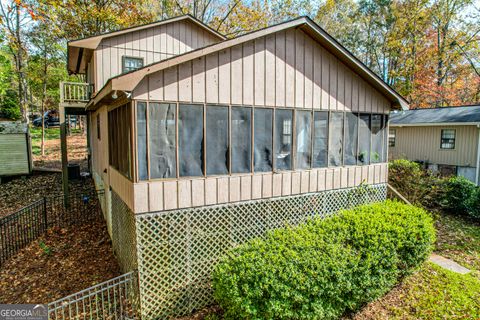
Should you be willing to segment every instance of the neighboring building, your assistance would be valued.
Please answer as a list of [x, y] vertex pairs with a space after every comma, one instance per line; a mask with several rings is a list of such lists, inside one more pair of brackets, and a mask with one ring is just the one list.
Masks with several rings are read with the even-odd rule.
[[[149, 319], [188, 313], [211, 302], [210, 271], [217, 258], [229, 248], [286, 223], [296, 224], [315, 214], [325, 215], [355, 203], [385, 199], [387, 176], [387, 129], [388, 115], [392, 109], [407, 108], [407, 102], [310, 19], [303, 17], [228, 40], [191, 17], [184, 16], [152, 24], [70, 42], [68, 66], [70, 73], [87, 73], [87, 87], [93, 87], [93, 98], [83, 100], [89, 119], [89, 140], [93, 176], [98, 187], [107, 190], [104, 209], [115, 252], [124, 271], [138, 269], [142, 316]], [[352, 196], [351, 188], [363, 182], [371, 186], [369, 195]]]
[[0, 177], [5, 176], [21, 175], [30, 174], [33, 165], [32, 160], [30, 137], [28, 129], [28, 125], [24, 122], [18, 121], [0, 121]]
[[403, 158], [422, 163], [428, 168], [446, 175], [453, 174], [465, 177], [478, 185], [479, 181], [480, 141], [480, 105], [475, 106], [449, 107], [411, 110], [391, 113], [389, 136], [389, 158], [394, 159]]

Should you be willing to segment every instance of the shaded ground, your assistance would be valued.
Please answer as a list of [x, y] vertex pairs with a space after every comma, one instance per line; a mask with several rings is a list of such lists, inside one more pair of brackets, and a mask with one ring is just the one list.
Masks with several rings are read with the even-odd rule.
[[[425, 263], [420, 270], [408, 277], [400, 284], [383, 297], [367, 305], [357, 313], [344, 319], [362, 320], [405, 319], [480, 319], [480, 222], [469, 218], [449, 215], [439, 215], [436, 222], [437, 236], [438, 237], [435, 250], [437, 254], [447, 257], [472, 270], [471, 274], [461, 275], [445, 270], [429, 262]], [[190, 317], [178, 318], [182, 320], [207, 320], [222, 319], [220, 309], [213, 307], [201, 311]]]
[[[32, 142], [32, 149], [34, 166], [39, 167], [57, 169], [61, 169], [60, 131], [58, 127], [45, 129], [45, 155], [41, 157], [41, 128], [30, 127], [30, 131]], [[81, 130], [77, 129], [71, 129], [71, 136], [67, 136], [67, 143], [69, 163], [75, 163], [81, 165], [82, 170], [87, 170], [87, 148], [86, 134], [82, 134]]]
[[[15, 177], [8, 182], [0, 184], [0, 217], [7, 215], [45, 196], [52, 195], [58, 195], [62, 194], [62, 178], [60, 173], [44, 173], [34, 172], [31, 176]], [[74, 192], [80, 192], [83, 190], [92, 190], [94, 187], [91, 179], [86, 180], [70, 181], [70, 189]]]
[[99, 219], [98, 221], [80, 226], [74, 226], [62, 229], [56, 228], [50, 230], [47, 234], [20, 251], [17, 255], [6, 262], [0, 269], [0, 303], [47, 303], [84, 289], [101, 282], [105, 281], [121, 274], [111, 248], [110, 240], [103, 220]]

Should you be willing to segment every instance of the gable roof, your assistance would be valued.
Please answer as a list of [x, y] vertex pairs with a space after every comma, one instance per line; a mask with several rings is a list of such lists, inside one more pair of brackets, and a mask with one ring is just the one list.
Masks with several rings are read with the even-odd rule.
[[90, 102], [87, 107], [97, 104], [110, 92], [114, 90], [132, 91], [140, 82], [145, 76], [176, 65], [213, 53], [271, 34], [291, 28], [299, 28], [321, 44], [323, 46], [371, 85], [380, 92], [394, 105], [402, 109], [408, 109], [408, 102], [398, 93], [367, 67], [350, 52], [313, 21], [307, 17], [299, 17], [299, 18], [262, 29], [248, 33], [232, 39], [227, 40], [172, 57], [168, 59], [148, 65], [140, 69], [111, 78]]
[[67, 68], [72, 73], [78, 72], [79, 59], [83, 56], [85, 50], [95, 50], [101, 42], [102, 40], [113, 37], [132, 32], [134, 32], [180, 21], [189, 21], [210, 33], [221, 41], [225, 40], [226, 37], [194, 17], [188, 14], [141, 25], [131, 27], [84, 38], [69, 41], [67, 45], [67, 59], [68, 63]]
[[457, 125], [476, 124], [480, 124], [480, 105], [474, 105], [470, 106], [446, 107], [423, 109], [417, 109], [391, 113], [390, 120], [390, 126], [413, 126], [436, 125]]

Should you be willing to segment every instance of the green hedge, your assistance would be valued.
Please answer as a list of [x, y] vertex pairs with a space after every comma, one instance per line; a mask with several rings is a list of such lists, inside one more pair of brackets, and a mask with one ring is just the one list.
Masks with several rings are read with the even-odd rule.
[[432, 218], [422, 209], [391, 201], [383, 203], [366, 205], [350, 210], [344, 210], [337, 215], [326, 219], [314, 219], [300, 226], [276, 230], [268, 233], [265, 239], [256, 239], [234, 249], [220, 260], [213, 273], [213, 284], [215, 297], [225, 312], [226, 318], [239, 319], [334, 319], [349, 311], [356, 310], [364, 304], [381, 296], [392, 288], [398, 282], [399, 278], [411, 272], [423, 262], [429, 255], [435, 236]]

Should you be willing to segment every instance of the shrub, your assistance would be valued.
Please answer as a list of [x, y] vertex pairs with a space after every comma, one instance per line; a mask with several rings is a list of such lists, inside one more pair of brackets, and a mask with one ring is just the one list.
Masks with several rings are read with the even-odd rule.
[[480, 188], [477, 187], [473, 193], [472, 194], [468, 204], [469, 210], [469, 215], [475, 218], [476, 218], [480, 219]]
[[436, 201], [439, 189], [438, 186], [440, 180], [437, 175], [428, 170], [424, 170], [418, 163], [403, 159], [397, 159], [399, 160], [394, 160], [389, 163], [389, 183], [411, 202], [417, 205], [420, 205], [426, 208], [433, 209], [437, 208]]
[[255, 239], [234, 249], [220, 260], [213, 273], [213, 284], [215, 297], [224, 310], [226, 318], [243, 319], [334, 319], [349, 311], [357, 310], [361, 305], [379, 297], [393, 287], [401, 277], [411, 272], [428, 257], [435, 237], [432, 219], [423, 209], [391, 201], [383, 203], [366, 205], [354, 209], [341, 211], [338, 215], [325, 219], [317, 218], [299, 226], [280, 229], [268, 233], [265, 239]]
[[472, 182], [463, 177], [459, 177], [455, 176], [447, 179], [442, 182], [442, 190], [439, 196], [439, 202], [443, 209], [448, 212], [452, 213], [461, 214], [469, 214], [472, 210], [471, 206], [473, 205], [472, 199], [476, 193], [476, 185]]

